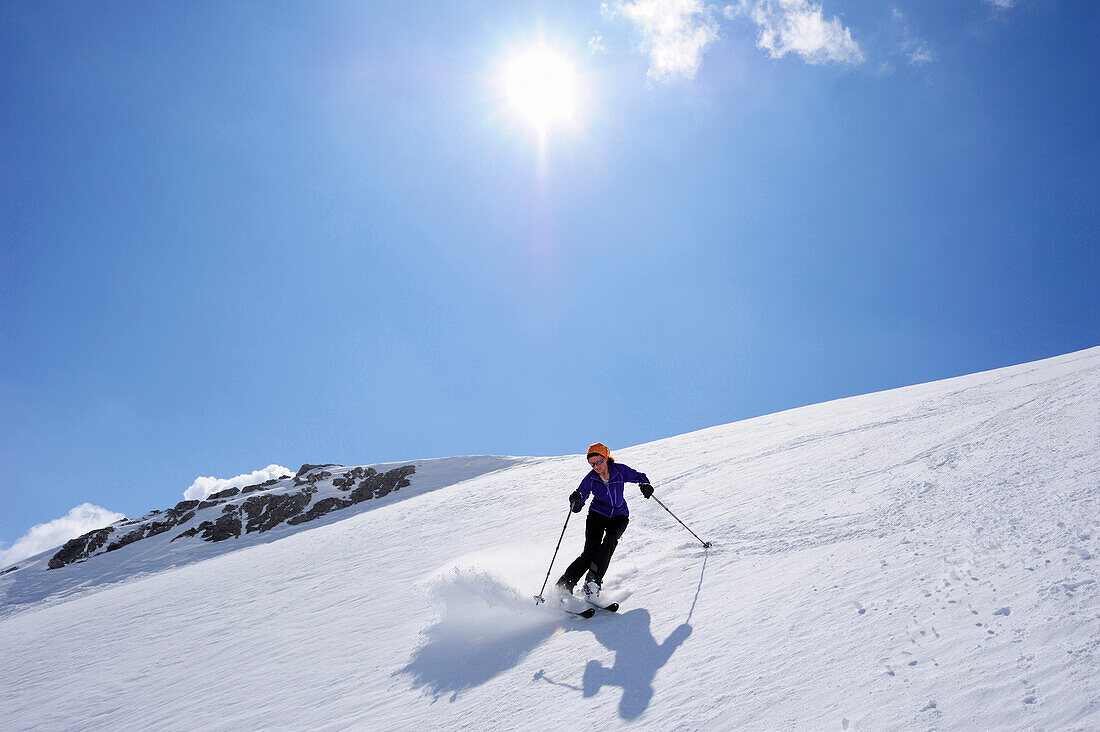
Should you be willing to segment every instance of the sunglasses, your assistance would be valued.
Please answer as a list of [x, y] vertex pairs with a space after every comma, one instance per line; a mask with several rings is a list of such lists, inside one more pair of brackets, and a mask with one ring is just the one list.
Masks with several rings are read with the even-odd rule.
[[597, 467], [605, 463], [607, 461], [603, 458], [601, 458], [594, 462], [589, 462], [589, 464], [593, 467]]

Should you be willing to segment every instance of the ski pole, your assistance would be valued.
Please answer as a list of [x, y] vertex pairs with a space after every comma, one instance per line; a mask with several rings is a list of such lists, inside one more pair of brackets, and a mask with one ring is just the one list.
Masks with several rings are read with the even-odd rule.
[[699, 540], [705, 549], [711, 547], [711, 543], [703, 540], [699, 537], [682, 521], [662, 502], [655, 495], [651, 495], [657, 502], [663, 508], [698, 540]]
[[563, 526], [562, 532], [552, 558], [549, 568], [540, 593], [534, 598], [536, 601], [536, 605], [543, 603], [545, 601], [542, 595], [552, 570], [553, 564], [555, 560], [567, 527], [570, 517], [573, 512], [571, 506], [568, 514], [567, 515], [565, 523]]

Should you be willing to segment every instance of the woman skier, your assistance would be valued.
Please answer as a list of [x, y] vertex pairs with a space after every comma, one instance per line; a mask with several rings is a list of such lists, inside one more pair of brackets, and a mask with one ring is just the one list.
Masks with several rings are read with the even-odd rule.
[[588, 448], [587, 457], [591, 470], [569, 497], [572, 512], [579, 513], [590, 494], [593, 498], [587, 518], [583, 551], [568, 567], [557, 583], [560, 593], [571, 595], [582, 574], [587, 570], [583, 592], [587, 598], [595, 600], [598, 596], [605, 573], [618, 542], [628, 525], [629, 513], [624, 494], [625, 482], [637, 483], [643, 496], [648, 499], [653, 494], [653, 488], [646, 475], [614, 461], [607, 447], [601, 443], [595, 443]]

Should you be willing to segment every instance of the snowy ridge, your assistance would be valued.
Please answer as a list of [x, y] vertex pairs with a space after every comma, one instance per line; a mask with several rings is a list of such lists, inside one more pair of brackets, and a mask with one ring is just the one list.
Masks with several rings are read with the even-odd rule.
[[[454, 484], [520, 462], [518, 458], [471, 456], [363, 466], [303, 465], [296, 474], [210, 495], [202, 500], [186, 500], [169, 509], [152, 511], [138, 519], [125, 519], [72, 540], [60, 548], [22, 561], [0, 572], [0, 617], [27, 603], [59, 599], [100, 586], [211, 557], [258, 543], [264, 543], [390, 502]], [[72, 566], [91, 561], [94, 565], [77, 573]]]
[[[1100, 347], [1032, 364], [807, 407], [612, 452], [618, 460], [648, 473], [664, 503], [715, 547], [706, 550], [654, 502], [629, 492], [631, 522], [609, 571], [604, 593], [623, 602], [621, 612], [579, 621], [533, 603], [568, 511], [566, 497], [584, 474], [583, 457], [518, 459], [412, 494], [425, 473], [419, 462], [412, 486], [339, 520], [340, 512], [300, 528], [280, 527], [265, 537], [189, 544], [213, 554], [176, 566], [171, 543], [148, 539], [150, 559], [137, 576], [118, 561], [130, 547], [51, 571], [30, 566], [0, 578], [0, 714], [6, 729], [423, 729], [573, 729], [576, 725], [657, 729], [1097, 729], [1100, 720]], [[552, 577], [580, 550], [584, 517], [570, 521]], [[38, 579], [34, 593], [16, 592], [20, 576]], [[63, 573], [75, 578], [67, 590], [47, 585]], [[79, 589], [82, 577], [99, 591]]]

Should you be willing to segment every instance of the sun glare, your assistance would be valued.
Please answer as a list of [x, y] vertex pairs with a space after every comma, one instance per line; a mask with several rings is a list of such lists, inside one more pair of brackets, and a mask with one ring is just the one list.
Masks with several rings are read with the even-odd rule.
[[577, 121], [580, 91], [578, 76], [573, 67], [563, 56], [541, 45], [517, 53], [506, 62], [503, 71], [503, 91], [510, 111], [533, 127], [541, 136], [545, 136], [551, 128], [573, 124]]

